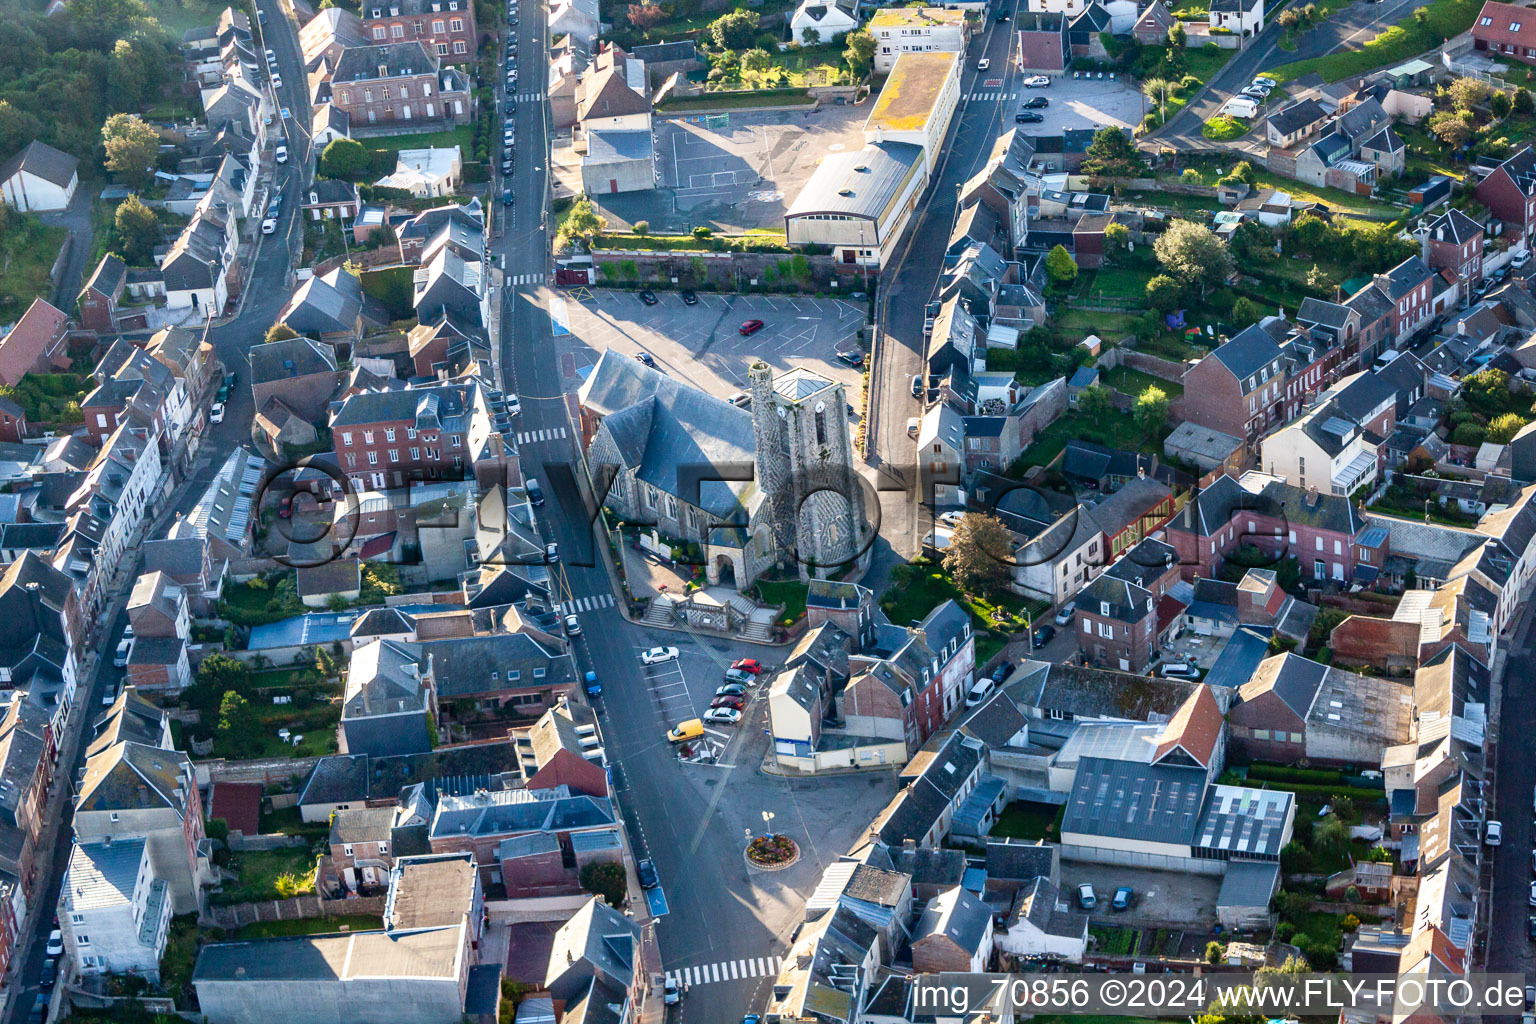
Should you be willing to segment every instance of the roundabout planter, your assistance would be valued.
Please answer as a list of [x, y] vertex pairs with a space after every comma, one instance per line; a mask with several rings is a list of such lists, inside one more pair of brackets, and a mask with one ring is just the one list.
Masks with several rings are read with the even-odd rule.
[[797, 863], [800, 858], [799, 846], [789, 837], [782, 835], [754, 837], [744, 850], [744, 857], [749, 866], [762, 870], [771, 871], [783, 870]]

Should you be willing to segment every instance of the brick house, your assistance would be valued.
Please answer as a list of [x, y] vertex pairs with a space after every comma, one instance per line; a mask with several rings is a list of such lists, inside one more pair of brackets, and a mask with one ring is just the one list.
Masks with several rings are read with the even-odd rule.
[[914, 970], [921, 972], [958, 972], [975, 973], [987, 970], [990, 962], [994, 938], [993, 915], [988, 905], [963, 887], [958, 886], [943, 893], [928, 903], [913, 934], [911, 948]]
[[1147, 477], [1139, 476], [1122, 485], [1118, 490], [1092, 507], [1092, 518], [1104, 534], [1103, 548], [1106, 559], [1115, 559], [1158, 529], [1174, 515], [1176, 502], [1174, 494], [1165, 484]]
[[1450, 209], [1428, 225], [1421, 236], [1426, 250], [1425, 257], [1430, 267], [1435, 270], [1449, 270], [1465, 285], [1476, 284], [1483, 276], [1484, 230], [1480, 224], [1459, 210]]
[[1184, 395], [1179, 404], [1182, 418], [1241, 438], [1252, 446], [1280, 418], [1284, 396], [1284, 362], [1280, 348], [1272, 337], [1258, 325], [1247, 328], [1188, 369], [1183, 376]]
[[126, 264], [117, 256], [109, 253], [105, 255], [85, 283], [77, 297], [77, 320], [81, 327], [102, 334], [108, 335], [147, 328], [147, 318], [142, 308], [121, 309], [119, 305], [125, 288], [127, 273]]
[[477, 378], [466, 381], [393, 391], [364, 392], [346, 398], [331, 419], [337, 463], [357, 489], [379, 490], [404, 486], [411, 479], [462, 478], [469, 473], [504, 482], [516, 473], [516, 454], [497, 428], [490, 396]]
[[1530, 17], [1529, 8], [1518, 5], [1487, 0], [1471, 28], [1475, 50], [1490, 52], [1529, 64], [1536, 64], [1536, 22]]
[[1073, 628], [1079, 651], [1090, 664], [1136, 673], [1145, 672], [1161, 636], [1178, 618], [1173, 609], [1159, 608], [1171, 587], [1181, 578], [1175, 550], [1170, 545], [1148, 539], [1128, 551], [1077, 594]]
[[365, 0], [359, 11], [367, 36], [376, 44], [420, 41], [444, 63], [460, 64], [472, 60], [477, 51], [477, 31], [473, 2], [467, 0]]
[[7, 398], [0, 397], [0, 441], [15, 443], [19, 443], [29, 432], [25, 411], [19, 404]]
[[[1536, 151], [1527, 145], [1507, 159], [1477, 185], [1474, 195], [1496, 217], [1503, 221], [1512, 241], [1523, 238], [1536, 221]], [[1491, 3], [1485, 6], [1501, 7], [1511, 11], [1522, 10], [1508, 5]], [[1474, 30], [1478, 28], [1482, 20], [1481, 16]]]
[[1384, 274], [1374, 275], [1373, 284], [1392, 304], [1392, 333], [1398, 343], [1404, 342], [1426, 324], [1435, 311], [1435, 298], [1441, 285], [1427, 263], [1421, 257], [1415, 256], [1404, 261]]
[[[616, 837], [617, 820], [611, 800], [572, 792], [562, 786], [543, 790], [522, 789], [439, 796], [428, 830], [428, 843], [433, 853], [472, 852], [484, 886], [503, 885], [526, 890], [519, 895], [558, 895], [579, 893], [578, 848], [587, 848], [588, 841], [581, 837]], [[526, 856], [532, 860], [517, 865], [518, 877], [510, 880], [505, 876], [511, 860], [523, 861]], [[552, 852], [557, 874], [551, 878], [548, 872]], [[507, 842], [523, 840], [509, 848]]]
[[1346, 344], [1345, 368], [1358, 370], [1369, 365], [1393, 339], [1393, 307], [1391, 302], [1372, 285], [1367, 285], [1354, 295], [1345, 300], [1344, 305], [1359, 317], [1358, 336], [1353, 344]]
[[877, 630], [876, 643], [849, 658], [850, 680], [843, 692], [841, 708], [848, 733], [906, 741], [909, 756], [948, 722], [971, 684], [975, 665], [975, 642], [968, 614], [953, 601], [945, 601], [914, 627]]
[[1290, 763], [1306, 759], [1309, 763], [1379, 765], [1386, 748], [1408, 741], [1413, 689], [1411, 683], [1359, 675], [1287, 653], [1264, 659], [1249, 681], [1240, 686], [1228, 714], [1232, 751], [1245, 759]]
[[28, 372], [48, 372], [68, 365], [65, 343], [67, 339], [69, 316], [41, 298], [36, 298], [10, 331], [0, 341], [0, 383], [14, 387]]
[[338, 370], [334, 351], [328, 346], [303, 336], [254, 346], [249, 351], [252, 390], [255, 408], [262, 409], [271, 398], [279, 399], [299, 416], [312, 422], [320, 422], [343, 376]]
[[329, 86], [329, 97], [322, 88], [321, 102], [327, 101], [347, 114], [357, 128], [373, 125], [430, 125], [434, 123], [464, 124], [471, 118], [473, 105], [468, 77], [456, 69], [439, 69], [437, 60], [420, 41], [347, 48], [340, 58]]
[[570, 653], [556, 648], [555, 642], [542, 642], [525, 633], [497, 633], [426, 641], [414, 646], [432, 667], [437, 699], [445, 719], [470, 718], [480, 711], [504, 717], [509, 713], [531, 716], [541, 715], [575, 687], [577, 676]]
[[337, 811], [332, 819], [328, 840], [332, 873], [339, 875], [349, 892], [386, 884], [394, 862], [393, 835], [397, 809], [393, 806], [348, 809]]

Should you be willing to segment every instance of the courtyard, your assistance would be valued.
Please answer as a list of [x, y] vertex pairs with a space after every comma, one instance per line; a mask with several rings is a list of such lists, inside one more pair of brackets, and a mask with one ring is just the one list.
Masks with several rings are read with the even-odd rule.
[[[1055, 135], [1066, 129], [1098, 128], [1107, 125], [1115, 125], [1129, 129], [1140, 123], [1147, 111], [1145, 98], [1132, 81], [1122, 76], [1112, 79], [1074, 79], [1068, 75], [1054, 78], [1050, 87], [1038, 89], [1018, 87], [1014, 93], [1011, 104], [1005, 108], [1004, 130], [1011, 127], [1013, 114], [1018, 112], [1029, 99], [1042, 95], [1049, 100], [1049, 107], [1037, 111], [1045, 118], [1042, 122], [1017, 126], [1025, 135]], [[972, 98], [987, 92], [984, 85]]]

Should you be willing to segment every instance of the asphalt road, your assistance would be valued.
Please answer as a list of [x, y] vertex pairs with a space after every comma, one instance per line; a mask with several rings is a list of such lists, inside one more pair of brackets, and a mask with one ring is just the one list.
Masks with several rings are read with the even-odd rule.
[[1527, 916], [1536, 910], [1528, 905], [1532, 882], [1532, 850], [1536, 848], [1536, 827], [1533, 823], [1533, 795], [1536, 791], [1536, 761], [1530, 756], [1529, 738], [1536, 729], [1536, 691], [1527, 682], [1536, 676], [1536, 655], [1532, 648], [1533, 619], [1529, 605], [1510, 636], [1498, 722], [1496, 761], [1496, 815], [1503, 825], [1503, 842], [1497, 850], [1484, 849], [1493, 855], [1492, 885], [1493, 897], [1487, 904], [1490, 916], [1486, 954], [1487, 971], [1536, 974], [1536, 958], [1527, 935]]

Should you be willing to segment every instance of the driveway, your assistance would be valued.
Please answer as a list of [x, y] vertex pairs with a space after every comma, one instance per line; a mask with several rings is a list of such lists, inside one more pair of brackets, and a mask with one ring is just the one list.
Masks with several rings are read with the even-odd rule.
[[[1027, 101], [1038, 98], [1048, 99], [1049, 107], [1034, 110], [1043, 116], [1043, 122], [1020, 125], [1025, 134], [1051, 136], [1067, 129], [1094, 128], [1107, 125], [1116, 125], [1129, 129], [1140, 123], [1146, 112], [1146, 97], [1124, 76], [1113, 78], [1077, 79], [1067, 76], [1054, 78], [1047, 88], [1017, 88], [1007, 93], [1009, 118], [1022, 109]], [[986, 98], [984, 89], [972, 98]], [[1005, 118], [1004, 129], [1011, 125]]]
[[97, 192], [80, 186], [76, 191], [70, 206], [64, 211], [41, 214], [40, 218], [45, 224], [65, 227], [69, 233], [70, 250], [62, 273], [53, 292], [52, 303], [55, 307], [72, 313], [86, 272], [86, 262], [91, 253], [93, 234], [91, 219], [91, 208]]
[[[1113, 865], [1103, 865], [1064, 861], [1061, 867], [1061, 886], [1064, 897], [1070, 899], [1074, 910], [1078, 909], [1077, 890], [1082, 883], [1092, 884], [1099, 902], [1089, 916], [1092, 924], [1113, 924], [1129, 926], [1170, 926], [1210, 929], [1216, 921], [1216, 903], [1221, 884], [1220, 877], [1138, 869]], [[1133, 907], [1124, 911], [1114, 911], [1109, 904], [1119, 886], [1131, 886], [1135, 893]]]

